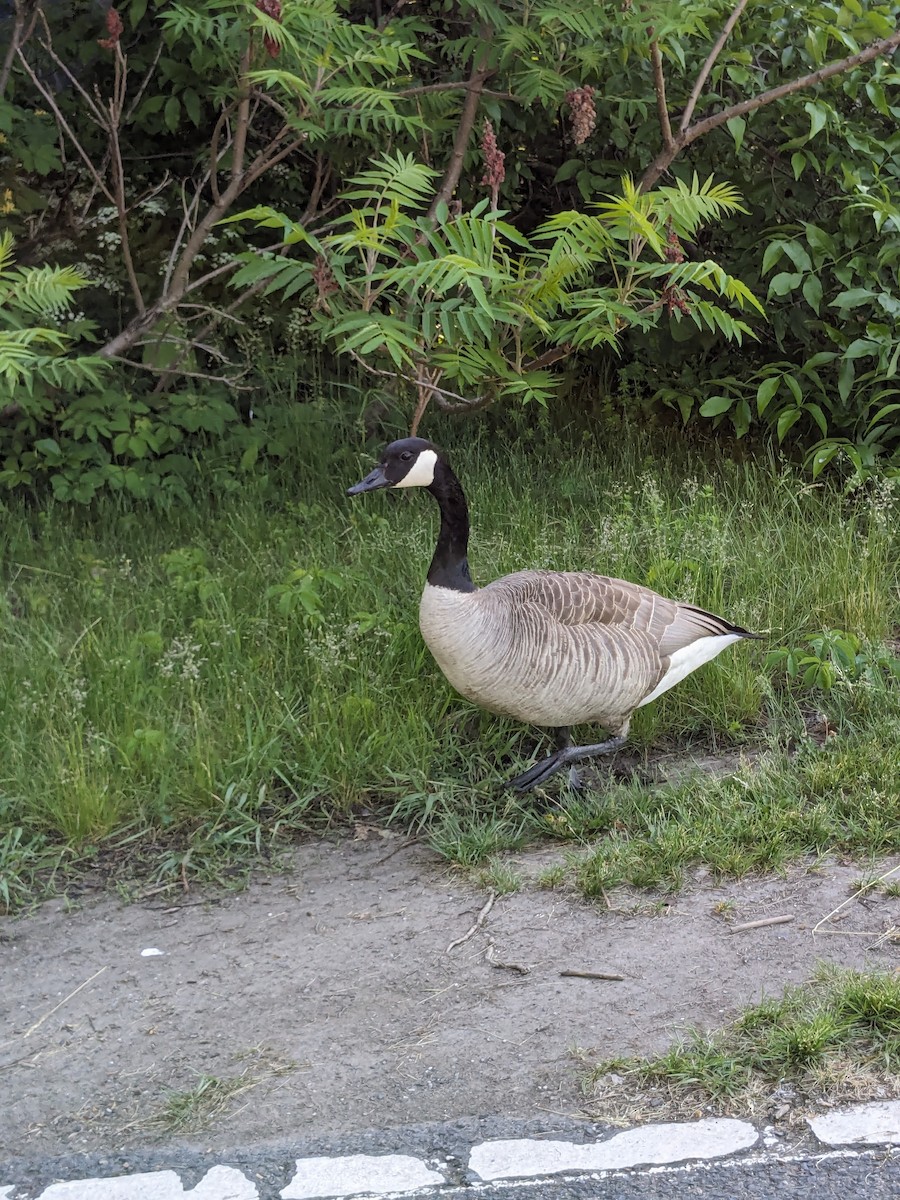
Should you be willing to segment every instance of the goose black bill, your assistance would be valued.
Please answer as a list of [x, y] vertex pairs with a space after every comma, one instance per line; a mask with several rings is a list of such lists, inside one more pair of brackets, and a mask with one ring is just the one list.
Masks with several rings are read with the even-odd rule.
[[372, 471], [361, 481], [347, 490], [347, 495], [352, 496], [379, 489], [392, 486], [391, 482], [386, 476], [383, 466], [378, 466]]

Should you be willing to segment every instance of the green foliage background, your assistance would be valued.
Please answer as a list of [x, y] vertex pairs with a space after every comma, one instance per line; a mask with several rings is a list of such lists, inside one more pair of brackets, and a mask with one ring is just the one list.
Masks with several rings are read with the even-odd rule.
[[[860, 2], [781, 5], [749, 0], [705, 76], [704, 63], [735, 6], [723, 2], [584, 5], [573, 0], [426, 0], [392, 7], [346, 0], [206, 0], [195, 5], [134, 0], [115, 9], [43, 1], [20, 29], [9, 11], [0, 24], [10, 43], [0, 99], [0, 210], [15, 244], [15, 271], [68, 271], [68, 295], [46, 295], [26, 314], [15, 288], [0, 295], [0, 324], [19, 338], [18, 358], [0, 341], [0, 485], [30, 489], [50, 480], [57, 498], [86, 501], [105, 488], [173, 500], [211, 450], [244, 469], [284, 448], [265, 401], [272, 378], [364, 380], [408, 408], [423, 405], [423, 378], [442, 380], [461, 411], [497, 400], [592, 406], [601, 389], [612, 407], [664, 412], [732, 437], [769, 436], [802, 451], [812, 472], [843, 464], [858, 478], [897, 465], [899, 452], [900, 80], [893, 51], [792, 91], [789, 85], [898, 31], [900, 4]], [[714, 126], [683, 147], [654, 188], [657, 245], [645, 239], [640, 194], [629, 187], [651, 169], [664, 141], [657, 66], [675, 139], [704, 120]], [[490, 121], [505, 159], [502, 181], [485, 184], [484, 121]], [[715, 116], [784, 84], [785, 96], [716, 124]], [[732, 206], [698, 209], [697, 190], [731, 188]], [[662, 195], [692, 197], [686, 223]], [[590, 135], [574, 118], [590, 87]], [[612, 206], [625, 204], [628, 221], [609, 237]], [[448, 196], [438, 190], [457, 153], [459, 174]], [[411, 191], [396, 170], [385, 187], [385, 164], [406, 162]], [[685, 262], [666, 253], [674, 219]], [[643, 290], [632, 288], [630, 254], [643, 274]], [[475, 101], [474, 121], [460, 142], [468, 103]], [[20, 369], [23, 336], [34, 358]]]

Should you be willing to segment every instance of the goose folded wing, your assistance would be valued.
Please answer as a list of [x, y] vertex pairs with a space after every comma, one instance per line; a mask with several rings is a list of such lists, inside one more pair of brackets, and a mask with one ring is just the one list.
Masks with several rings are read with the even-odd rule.
[[624, 580], [582, 572], [523, 571], [498, 580], [485, 590], [503, 592], [504, 602], [538, 606], [551, 619], [568, 626], [599, 626], [642, 634], [657, 645], [660, 655], [668, 655], [705, 637], [733, 634], [748, 636], [742, 628], [700, 608], [666, 599], [650, 589]]

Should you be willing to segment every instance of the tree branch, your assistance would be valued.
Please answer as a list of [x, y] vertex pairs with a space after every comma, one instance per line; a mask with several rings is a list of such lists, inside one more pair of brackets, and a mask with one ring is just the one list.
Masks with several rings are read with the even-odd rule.
[[796, 92], [816, 85], [880, 57], [889, 57], [900, 45], [900, 29], [888, 37], [871, 44], [855, 54], [828, 64], [806, 75], [777, 86], [757, 96], [738, 103], [681, 130], [670, 145], [663, 148], [644, 173], [639, 186], [643, 192], [649, 190], [669, 167], [681, 151], [699, 138], [737, 116], [741, 116]]
[[29, 13], [29, 3], [25, 0], [15, 0], [15, 14], [11, 39], [0, 70], [0, 97], [4, 97], [16, 54], [19, 49], [28, 39], [33, 31], [37, 13], [36, 8], [33, 4]]
[[747, 0], [739, 0], [711, 50], [694, 84], [680, 121], [679, 132], [683, 132], [688, 126], [700, 95], [708, 77], [716, 61], [742, 12], [746, 6]]
[[[658, 116], [664, 147], [670, 148], [674, 145], [674, 141], [668, 111], [662, 57], [658, 42], [654, 37], [650, 47]], [[652, 34], [652, 30], [647, 31]]]
[[[440, 186], [433, 199], [428, 211], [428, 216], [433, 218], [439, 205], [449, 201], [458, 183], [462, 170], [466, 149], [477, 115], [485, 82], [495, 73], [493, 69], [485, 68], [482, 64], [487, 50], [483, 49], [477, 54], [468, 83], [451, 154]], [[481, 32], [484, 44], [488, 43], [489, 31], [482, 28]]]

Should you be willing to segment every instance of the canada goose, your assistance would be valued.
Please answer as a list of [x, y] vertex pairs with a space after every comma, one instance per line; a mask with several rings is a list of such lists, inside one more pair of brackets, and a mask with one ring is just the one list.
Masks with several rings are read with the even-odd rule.
[[[624, 744], [633, 712], [656, 698], [737, 640], [759, 636], [697, 607], [669, 600], [638, 584], [584, 572], [520, 571], [477, 589], [471, 578], [467, 557], [469, 530], [468, 508], [461, 484], [436, 446], [421, 438], [407, 438], [388, 444], [376, 469], [347, 491], [350, 496], [385, 488], [424, 487], [435, 497], [441, 512], [440, 532], [420, 603], [420, 628], [425, 641], [448, 681], [466, 698], [491, 711], [529, 723], [556, 728], [558, 750], [509, 781], [511, 787], [523, 792], [543, 783], [569, 764], [615, 751]], [[572, 746], [569, 726], [595, 722], [614, 735], [603, 743]]]

